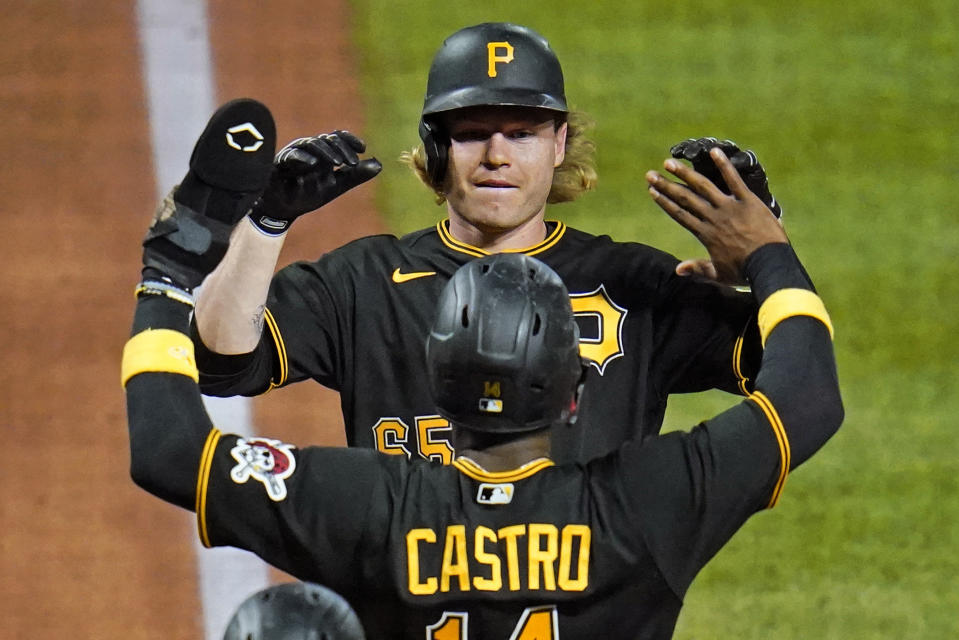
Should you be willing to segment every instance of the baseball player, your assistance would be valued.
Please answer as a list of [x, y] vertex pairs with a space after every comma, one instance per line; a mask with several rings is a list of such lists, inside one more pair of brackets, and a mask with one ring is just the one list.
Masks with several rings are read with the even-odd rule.
[[[717, 388], [743, 394], [751, 389], [761, 353], [753, 297], [712, 281], [678, 275], [676, 258], [645, 245], [591, 235], [546, 218], [546, 203], [573, 200], [595, 183], [591, 144], [584, 138], [582, 114], [568, 110], [560, 62], [544, 38], [528, 28], [493, 22], [462, 29], [445, 40], [431, 66], [419, 130], [423, 143], [408, 159], [447, 207], [448, 217], [435, 226], [398, 238], [387, 235], [362, 238], [312, 261], [286, 266], [270, 281], [289, 223], [377, 174], [381, 164], [373, 158], [361, 159], [365, 144], [345, 131], [295, 141], [279, 153], [268, 189], [236, 231], [226, 259], [198, 294], [194, 336], [203, 392], [210, 395], [253, 395], [309, 378], [340, 392], [348, 445], [374, 448], [385, 453], [448, 462], [454, 457], [448, 420], [437, 414], [427, 388], [423, 343], [441, 289], [460, 265], [495, 252], [520, 252], [545, 262], [561, 276], [569, 291], [581, 334], [581, 353], [589, 364], [580, 419], [597, 429], [558, 434], [553, 449], [557, 460], [587, 460], [610, 451], [627, 439], [659, 432], [669, 394]], [[779, 213], [756, 158], [727, 141], [700, 139], [681, 142], [673, 152], [709, 172], [708, 148], [719, 145], [726, 150], [748, 184]]]
[[365, 634], [358, 618], [348, 603], [340, 595], [321, 585], [306, 583], [282, 583], [265, 588], [255, 593], [242, 602], [232, 616], [222, 640], [365, 640]]
[[[124, 350], [122, 372], [128, 406], [132, 477], [141, 487], [174, 504], [195, 511], [202, 544], [243, 547], [299, 579], [322, 584], [343, 595], [355, 609], [369, 637], [422, 639], [669, 638], [693, 577], [753, 513], [776, 504], [789, 472], [816, 452], [838, 428], [842, 415], [828, 315], [779, 225], [719, 149], [711, 151], [730, 194], [679, 161], [665, 164], [685, 185], [649, 172], [650, 193], [659, 206], [703, 241], [717, 270], [745, 277], [759, 306], [759, 331], [766, 348], [753, 392], [737, 405], [688, 431], [635, 439], [586, 464], [556, 464], [550, 453], [552, 434], [586, 428], [572, 421], [583, 392], [583, 370], [593, 366], [580, 355], [580, 337], [568, 291], [556, 273], [533, 256], [506, 252], [465, 262], [443, 287], [426, 342], [425, 377], [438, 414], [449, 421], [458, 456], [447, 466], [358, 448], [297, 447], [271, 438], [234, 436], [213, 426], [203, 407], [188, 329], [192, 288], [223, 252], [204, 234], [168, 230], [239, 221], [229, 185], [209, 185], [203, 201], [172, 198], [144, 241], [144, 280], [138, 287], [132, 335]], [[205, 154], [233, 119], [211, 121], [192, 167], [206, 167]], [[238, 153], [224, 154], [219, 165], [259, 170], [259, 163]]]

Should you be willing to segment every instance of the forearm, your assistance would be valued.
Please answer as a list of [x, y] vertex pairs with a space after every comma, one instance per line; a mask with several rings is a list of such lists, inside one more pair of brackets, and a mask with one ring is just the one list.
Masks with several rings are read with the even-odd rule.
[[[812, 283], [790, 247], [784, 244], [767, 245], [754, 253], [746, 263], [746, 272], [760, 306], [760, 326], [767, 336], [761, 369], [757, 378], [756, 391], [768, 400], [781, 421], [789, 446], [791, 469], [807, 459], [833, 435], [842, 422], [843, 414], [830, 329], [826, 324], [829, 320], [824, 308], [817, 312]], [[776, 300], [770, 300], [775, 295], [782, 301], [784, 295], [806, 300], [779, 306], [786, 311], [775, 312]], [[780, 321], [774, 321], [781, 314], [788, 316]]]
[[[753, 287], [754, 298], [763, 301], [779, 287], [807, 289], [815, 293], [816, 289], [803, 265], [794, 257], [779, 264], [767, 264], [767, 273]], [[755, 379], [758, 374], [765, 350], [760, 338], [757, 322], [757, 317], [753, 315], [743, 334], [743, 341], [740, 358], [739, 367], [745, 377], [752, 380], [748, 387], [755, 388]], [[760, 258], [771, 250], [768, 249], [764, 252], [757, 252]], [[753, 261], [753, 271], [761, 267]]]
[[213, 352], [226, 355], [244, 354], [253, 351], [260, 340], [263, 328], [263, 314], [271, 280], [286, 236], [268, 236], [258, 231], [246, 218], [234, 229], [229, 249], [217, 269], [210, 274], [197, 292], [195, 319], [196, 327], [203, 344]]
[[[168, 353], [175, 343], [190, 346], [189, 339], [186, 335], [190, 307], [163, 296], [147, 296], [138, 301], [134, 318], [132, 336], [147, 340], [136, 345], [132, 339], [124, 353], [124, 378], [130, 376], [125, 386], [126, 390], [131, 459], [130, 473], [136, 484], [159, 497], [187, 509], [194, 509], [196, 476], [203, 445], [212, 427], [195, 382], [190, 376], [191, 358], [168, 360]], [[165, 333], [168, 340], [166, 344], [151, 342], [150, 337]]]

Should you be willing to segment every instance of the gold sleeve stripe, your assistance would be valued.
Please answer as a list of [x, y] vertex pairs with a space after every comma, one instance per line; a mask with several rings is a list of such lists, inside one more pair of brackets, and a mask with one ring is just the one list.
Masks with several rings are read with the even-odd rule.
[[198, 532], [201, 542], [207, 548], [211, 547], [207, 526], [206, 515], [207, 493], [209, 486], [209, 479], [213, 458], [219, 440], [222, 434], [218, 429], [213, 428], [208, 435], [201, 455], [197, 478], [195, 511], [197, 516]]
[[451, 464], [472, 479], [497, 483], [517, 481], [533, 475], [543, 469], [554, 465], [554, 461], [544, 458], [538, 459], [524, 465], [517, 469], [507, 471], [493, 472], [483, 469], [470, 459], [463, 457], [457, 457]]
[[759, 309], [758, 321], [763, 347], [772, 330], [781, 322], [789, 317], [800, 316], [809, 316], [817, 319], [825, 325], [833, 337], [833, 326], [821, 298], [811, 291], [803, 289], [781, 289], [768, 297]]
[[141, 373], [150, 372], [174, 373], [188, 376], [196, 382], [199, 378], [194, 356], [194, 345], [188, 336], [180, 332], [167, 329], [150, 329], [137, 334], [128, 340], [123, 350], [121, 369], [121, 385], [125, 387], [130, 378]]
[[777, 504], [784, 488], [791, 464], [791, 452], [788, 438], [781, 420], [775, 408], [769, 399], [762, 392], [757, 391], [749, 396], [762, 410], [771, 426], [779, 447], [781, 462], [779, 477], [766, 508], [772, 508]]
[[743, 395], [748, 395], [747, 385], [749, 380], [742, 372], [742, 355], [745, 339], [745, 335], [749, 327], [749, 322], [747, 322], [735, 342], [733, 352], [733, 360], [732, 364], [734, 374], [737, 379], [737, 384], [740, 391]]
[[286, 348], [275, 319], [269, 309], [266, 309], [264, 314], [267, 326], [273, 339], [279, 365], [278, 379], [271, 381], [271, 388], [279, 387], [286, 383], [289, 371], [288, 368], [288, 358]]

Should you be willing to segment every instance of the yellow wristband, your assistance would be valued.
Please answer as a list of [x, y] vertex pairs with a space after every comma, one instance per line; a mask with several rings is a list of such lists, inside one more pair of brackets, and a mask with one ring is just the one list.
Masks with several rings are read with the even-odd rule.
[[833, 334], [833, 329], [831, 321], [822, 301], [816, 294], [809, 290], [792, 288], [778, 290], [767, 298], [760, 308], [758, 314], [758, 325], [763, 346], [772, 330], [781, 322], [789, 317], [800, 316], [809, 316], [817, 319], [825, 325], [829, 331], [831, 338]]
[[130, 378], [138, 374], [148, 372], [163, 372], [185, 375], [197, 382], [199, 378], [194, 356], [194, 345], [188, 336], [180, 332], [167, 329], [153, 329], [144, 331], [132, 337], [126, 344], [123, 351], [121, 371], [121, 384], [125, 387]]

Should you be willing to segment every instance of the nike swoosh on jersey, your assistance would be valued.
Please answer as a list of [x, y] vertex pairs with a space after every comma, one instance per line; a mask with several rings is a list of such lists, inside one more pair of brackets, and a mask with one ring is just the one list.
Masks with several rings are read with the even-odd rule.
[[436, 275], [436, 271], [428, 271], [416, 272], [402, 273], [399, 267], [392, 274], [392, 281], [395, 283], [402, 283], [419, 278]]

